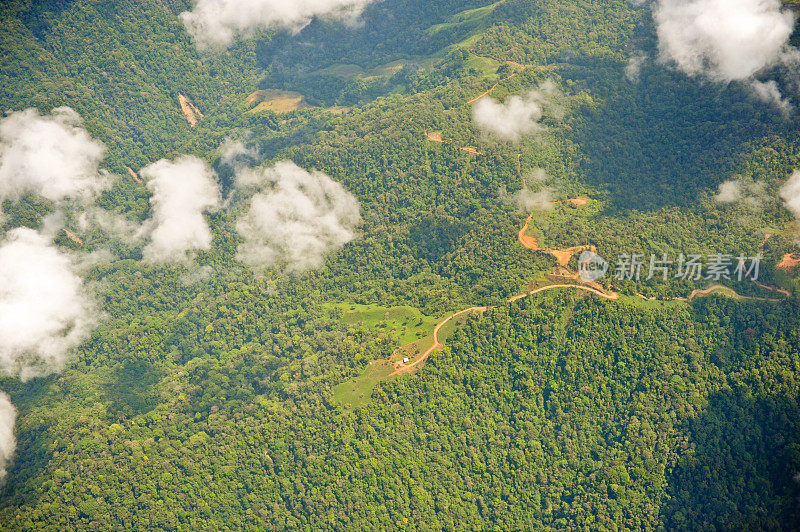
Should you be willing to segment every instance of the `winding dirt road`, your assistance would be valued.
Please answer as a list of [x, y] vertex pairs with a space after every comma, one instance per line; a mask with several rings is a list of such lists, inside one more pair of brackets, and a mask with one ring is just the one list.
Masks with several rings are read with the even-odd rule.
[[[555, 256], [561, 266], [566, 266], [574, 254], [586, 250], [597, 253], [595, 245], [581, 245], [563, 249], [549, 248], [540, 248], [536, 238], [526, 234], [529, 228], [534, 213], [530, 213], [518, 235], [518, 239], [523, 246], [534, 251], [542, 251]], [[734, 289], [721, 285], [713, 285], [705, 289], [696, 289], [691, 292], [688, 297], [675, 297], [670, 300], [691, 301], [698, 297], [704, 297], [716, 291], [722, 291], [740, 300], [767, 301], [775, 302], [782, 300], [777, 298], [769, 298], [739, 295]], [[773, 292], [777, 292], [787, 298], [792, 297], [792, 292], [786, 288], [767, 285], [759, 282], [748, 272], [748, 277], [757, 287]], [[585, 205], [587, 200], [580, 198], [567, 200], [578, 206]], [[771, 235], [767, 234], [758, 249], [762, 251], [764, 245]], [[641, 294], [635, 294], [641, 298], [650, 301], [657, 299], [652, 297], [648, 298]]]
[[[470, 313], [483, 313], [496, 307], [489, 306], [474, 306], [453, 313], [446, 317], [435, 326], [432, 334], [433, 344], [412, 362], [406, 363], [394, 363], [395, 369], [389, 376], [405, 374], [412, 372], [426, 361], [433, 352], [445, 346], [439, 339], [439, 332], [444, 325], [459, 316]], [[534, 213], [530, 213], [518, 235], [519, 242], [526, 248], [535, 251], [543, 251], [554, 255], [561, 266], [565, 267], [574, 253], [588, 249], [596, 252], [595, 246], [590, 244], [561, 249], [549, 248], [543, 249], [539, 247], [537, 239], [527, 234]], [[508, 298], [506, 302], [511, 303], [538, 293], [553, 289], [568, 288], [587, 291], [609, 300], [616, 300], [621, 296], [612, 290], [606, 291], [594, 285], [588, 284], [576, 279], [576, 283], [572, 284], [560, 283], [546, 285]], [[689, 303], [698, 298], [705, 297], [717, 292], [723, 292], [739, 300], [745, 300], [777, 302], [782, 299], [739, 295], [734, 289], [723, 285], [716, 284], [704, 289], [695, 289], [686, 297], [676, 297], [670, 299]], [[763, 285], [751, 279], [754, 283], [763, 288], [778, 292], [787, 297], [791, 297], [791, 292], [785, 289]], [[648, 298], [641, 294], [635, 294], [643, 299], [651, 301], [656, 298]], [[586, 205], [586, 200], [572, 202], [577, 205]], [[411, 344], [407, 344], [398, 349], [401, 351]]]
[[[561, 266], [567, 266], [573, 255], [579, 252], [588, 250], [593, 252], [597, 252], [595, 246], [590, 244], [574, 246], [567, 248], [560, 249], [556, 248], [541, 248], [536, 238], [526, 234], [529, 228], [534, 213], [531, 213], [518, 234], [518, 238], [521, 244], [528, 249], [535, 251], [541, 251], [553, 255]], [[581, 198], [571, 198], [568, 201], [576, 205], [585, 205], [587, 201]], [[553, 205], [561, 202], [552, 202]]]
[[[410, 372], [414, 368], [423, 363], [427, 360], [431, 353], [445, 346], [439, 341], [438, 334], [440, 329], [451, 320], [459, 316], [467, 313], [478, 312], [482, 313], [495, 307], [472, 307], [458, 311], [448, 316], [434, 327], [433, 334], [434, 343], [415, 360], [407, 364], [395, 364], [396, 370], [389, 375], [397, 375]], [[588, 286], [576, 284], [553, 284], [537, 288], [527, 292], [513, 296], [507, 300], [509, 303], [548, 290], [560, 288], [573, 288], [588, 291], [594, 293], [599, 296], [611, 300], [619, 299], [619, 294], [613, 292], [607, 293], [595, 288]]]
[[[673, 300], [690, 301], [701, 297], [705, 297], [715, 292], [724, 292], [735, 299], [757, 301], [778, 302], [784, 300], [781, 298], [770, 298], [751, 296], [744, 296], [740, 294], [733, 289], [727, 286], [715, 284], [705, 289], [696, 289], [691, 292], [687, 298], [672, 298]], [[753, 281], [757, 286], [775, 291], [776, 289]], [[784, 289], [777, 289], [777, 291], [789, 297], [792, 293]]]
[[[426, 360], [432, 352], [443, 347], [443, 345], [438, 338], [438, 334], [441, 327], [456, 317], [466, 313], [477, 312], [484, 312], [492, 307], [471, 307], [466, 309], [456, 312], [448, 316], [435, 326], [433, 333], [434, 343], [414, 361], [407, 364], [396, 365], [396, 370], [390, 375], [394, 375], [409, 371]], [[402, 350], [404, 346], [400, 348]]]
[[501, 83], [516, 76], [517, 72], [515, 72], [510, 75], [502, 79], [497, 82], [490, 88], [486, 91], [473, 98], [469, 99], [464, 105], [468, 105], [473, 103], [485, 96], [489, 94]]

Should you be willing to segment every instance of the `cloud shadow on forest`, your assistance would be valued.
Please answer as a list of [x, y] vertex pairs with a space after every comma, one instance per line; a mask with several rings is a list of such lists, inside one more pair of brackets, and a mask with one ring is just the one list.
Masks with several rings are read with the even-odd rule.
[[[6, 484], [0, 487], [0, 507], [21, 507], [37, 496], [35, 490], [23, 489], [26, 484], [42, 477], [42, 471], [50, 463], [54, 452], [49, 448], [52, 442], [51, 427], [45, 422], [41, 422], [29, 430], [16, 429], [16, 448], [14, 457], [7, 468]], [[2, 383], [2, 389], [8, 392], [18, 410], [18, 420], [27, 414], [27, 405], [36, 405], [44, 402], [53, 383], [59, 377], [54, 375], [22, 382], [17, 379], [8, 379]]]
[[106, 397], [110, 403], [109, 410], [114, 415], [125, 417], [141, 414], [152, 410], [157, 405], [159, 400], [157, 386], [163, 375], [162, 371], [158, 367], [146, 360], [125, 360], [114, 367], [111, 373], [112, 379], [104, 385]]
[[667, 475], [667, 503], [660, 509], [666, 530], [694, 529], [713, 530], [793, 530], [800, 521], [800, 484], [796, 476], [800, 470], [800, 404], [797, 397], [776, 396], [758, 397], [729, 390], [712, 395], [707, 408], [688, 424], [688, 441], [695, 451], [684, 455]]
[[611, 207], [617, 210], [637, 209], [647, 211], [671, 205], [684, 206], [694, 204], [701, 190], [713, 190], [734, 172], [741, 153], [770, 135], [790, 133], [791, 122], [784, 119], [778, 110], [758, 101], [744, 88], [735, 84], [726, 86], [697, 81], [659, 66], [644, 70], [637, 85], [629, 84], [618, 70], [611, 68], [604, 73], [596, 67], [589, 69], [575, 67], [562, 71], [565, 77], [590, 90], [593, 98], [601, 102], [596, 108], [584, 107], [572, 137], [584, 154], [580, 169], [589, 183], [609, 190]]

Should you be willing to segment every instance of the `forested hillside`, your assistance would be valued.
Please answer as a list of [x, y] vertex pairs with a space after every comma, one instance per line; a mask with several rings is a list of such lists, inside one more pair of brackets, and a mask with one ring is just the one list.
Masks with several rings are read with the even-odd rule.
[[[366, 1], [354, 19], [327, 15], [240, 30], [225, 46], [205, 47], [184, 13], [204, 3], [179, 0], [12, 0], [0, 12], [0, 233], [0, 275], [26, 277], [6, 259], [26, 241], [64, 259], [86, 298], [91, 327], [65, 354], [62, 366], [32, 378], [15, 368], [24, 358], [0, 339], [0, 386], [16, 408], [13, 457], [0, 456], [7, 472], [0, 493], [0, 524], [9, 530], [70, 529], [643, 529], [792, 530], [800, 520], [800, 308], [798, 300], [798, 204], [791, 185], [800, 153], [792, 64], [771, 63], [747, 77], [695, 74], [663, 56], [657, 3], [636, 6], [626, 0]], [[62, 196], [16, 169], [13, 120], [21, 117], [44, 128], [67, 123], [68, 140], [91, 138], [98, 191]], [[714, 256], [762, 258], [757, 276], [646, 276], [650, 257]], [[579, 252], [590, 249], [612, 263], [604, 278], [581, 279]], [[8, 299], [22, 292], [0, 276], [0, 331], [15, 331]], [[614, 276], [621, 255], [644, 256], [644, 276]], [[169, 248], [167, 222], [190, 227], [187, 248]], [[796, 32], [781, 50], [789, 58]]]

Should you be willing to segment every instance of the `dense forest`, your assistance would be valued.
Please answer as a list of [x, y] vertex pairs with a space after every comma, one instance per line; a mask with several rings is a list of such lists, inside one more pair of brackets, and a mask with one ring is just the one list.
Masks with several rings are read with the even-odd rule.
[[[123, 529], [639, 529], [762, 530], [795, 529], [800, 518], [800, 307], [797, 269], [777, 266], [800, 251], [797, 221], [782, 195], [789, 175], [800, 166], [800, 137], [795, 113], [763, 99], [746, 82], [718, 82], [684, 73], [661, 60], [652, 7], [622, 0], [378, 1], [367, 4], [354, 23], [319, 15], [296, 28], [268, 26], [235, 39], [225, 48], [202, 49], [186, 29], [184, 13], [199, 3], [186, 0], [9, 0], [0, 9], [0, 108], [8, 116], [34, 107], [45, 119], [66, 105], [81, 117], [80, 127], [105, 147], [99, 172], [110, 181], [90, 207], [34, 193], [6, 194], [0, 165], [0, 245], [28, 228], [49, 236], [47, 242], [74, 262], [97, 310], [95, 324], [59, 371], [25, 380], [11, 370], [0, 373], [0, 387], [16, 406], [16, 449], [0, 491], [0, 527], [16, 530]], [[291, 238], [254, 263], [243, 260], [244, 220], [271, 235], [270, 223], [246, 217], [260, 198], [311, 190], [321, 174], [325, 201], [335, 196], [357, 206], [346, 235], [304, 267], [292, 267]], [[141, 236], [161, 215], [156, 165], [190, 156], [207, 167], [218, 196], [202, 214], [209, 241], [187, 259], [152, 261], [152, 245]], [[614, 260], [625, 254], [763, 256], [758, 282], [731, 278], [614, 278]], [[525, 95], [539, 107], [534, 132], [509, 140], [479, 127], [475, 103], [482, 94], [503, 103]], [[612, 263], [608, 276], [584, 290], [567, 287], [516, 298], [557, 279], [559, 249], [589, 245]], [[414, 371], [380, 373], [411, 343], [432, 348]], [[440, 349], [432, 327], [455, 312], [480, 307], [451, 326]], [[283, 160], [297, 164], [297, 190], [272, 175]], [[790, 77], [776, 66], [771, 73], [785, 93]], [[528, 234], [542, 249], [525, 247], [523, 225], [530, 214]], [[339, 392], [349, 382], [368, 383], [353, 395]], [[631, 74], [631, 57], [652, 57]], [[560, 270], [577, 271], [577, 257], [568, 258]]]

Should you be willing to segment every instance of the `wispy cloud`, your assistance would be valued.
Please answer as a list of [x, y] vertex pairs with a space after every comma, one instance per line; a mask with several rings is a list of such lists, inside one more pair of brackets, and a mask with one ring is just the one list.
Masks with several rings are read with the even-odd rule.
[[64, 367], [71, 351], [87, 338], [96, 320], [93, 301], [85, 292], [82, 281], [69, 257], [62, 253], [45, 237], [31, 229], [19, 228], [8, 232], [0, 242], [0, 308], [0, 372], [6, 375], [19, 377], [24, 380], [60, 371]]
[[256, 269], [271, 266], [284, 267], [292, 272], [321, 267], [326, 256], [354, 238], [356, 227], [361, 220], [359, 202], [341, 185], [322, 172], [306, 170], [289, 161], [282, 161], [273, 166], [240, 171], [236, 184], [241, 188], [257, 190], [251, 198], [247, 211], [237, 222], [237, 230], [244, 240], [238, 251], [239, 259]]
[[196, 250], [205, 250], [211, 248], [212, 234], [203, 213], [216, 211], [220, 204], [220, 191], [213, 171], [205, 162], [194, 156], [184, 156], [173, 161], [161, 160], [143, 169], [140, 174], [147, 180], [147, 187], [152, 193], [151, 202], [152, 216], [145, 224], [142, 231], [149, 236], [150, 241], [143, 250], [145, 259], [155, 262], [178, 261], [187, 261]]
[[292, 1], [278, 0], [195, 0], [192, 10], [180, 14], [182, 22], [200, 49], [215, 48], [224, 48], [231, 45], [237, 37], [247, 37], [259, 30], [274, 28], [284, 28], [296, 31], [300, 30], [315, 17], [325, 16], [354, 21], [371, 0], [296, 0]]
[[790, 112], [792, 107], [790, 101], [783, 96], [775, 80], [771, 80], [764, 82], [756, 80], [751, 80], [750, 86], [757, 97], [762, 101], [773, 105], [782, 112], [786, 114]]
[[625, 76], [628, 81], [635, 84], [639, 82], [642, 69], [647, 62], [648, 58], [647, 54], [641, 51], [638, 51], [630, 57], [625, 68]]
[[0, 392], [0, 485], [4, 484], [7, 473], [6, 469], [13, 457], [16, 447], [16, 442], [14, 434], [14, 429], [17, 412], [11, 401], [9, 396], [4, 392]]
[[739, 203], [748, 207], [755, 209], [762, 207], [769, 199], [767, 191], [764, 183], [760, 181], [755, 181], [750, 178], [746, 178], [742, 176], [737, 176], [732, 179], [724, 182], [719, 185], [718, 192], [713, 198], [720, 203]]
[[780, 191], [780, 195], [789, 211], [795, 216], [796, 220], [800, 221], [800, 170], [796, 170], [788, 179], [781, 189]]
[[52, 111], [50, 115], [42, 116], [35, 108], [13, 113], [0, 120], [0, 199], [15, 199], [28, 192], [36, 194], [53, 201], [61, 201], [69, 198], [87, 201], [93, 200], [100, 191], [108, 185], [108, 177], [97, 169], [106, 149], [102, 143], [94, 139], [80, 126], [81, 118], [75, 111], [67, 107], [62, 107]]
[[551, 186], [547, 186], [548, 176], [545, 170], [541, 168], [534, 168], [523, 178], [523, 187], [518, 191], [506, 197], [506, 201], [517, 206], [520, 211], [524, 212], [528, 212], [534, 209], [550, 208], [552, 205], [553, 197], [556, 189]]
[[503, 103], [487, 96], [477, 101], [473, 108], [473, 120], [478, 128], [501, 139], [516, 142], [524, 135], [531, 135], [542, 131], [544, 127], [539, 123], [547, 107], [557, 108], [555, 99], [559, 95], [556, 85], [549, 81], [543, 84], [539, 89], [530, 91], [522, 96], [516, 95], [510, 97]]

